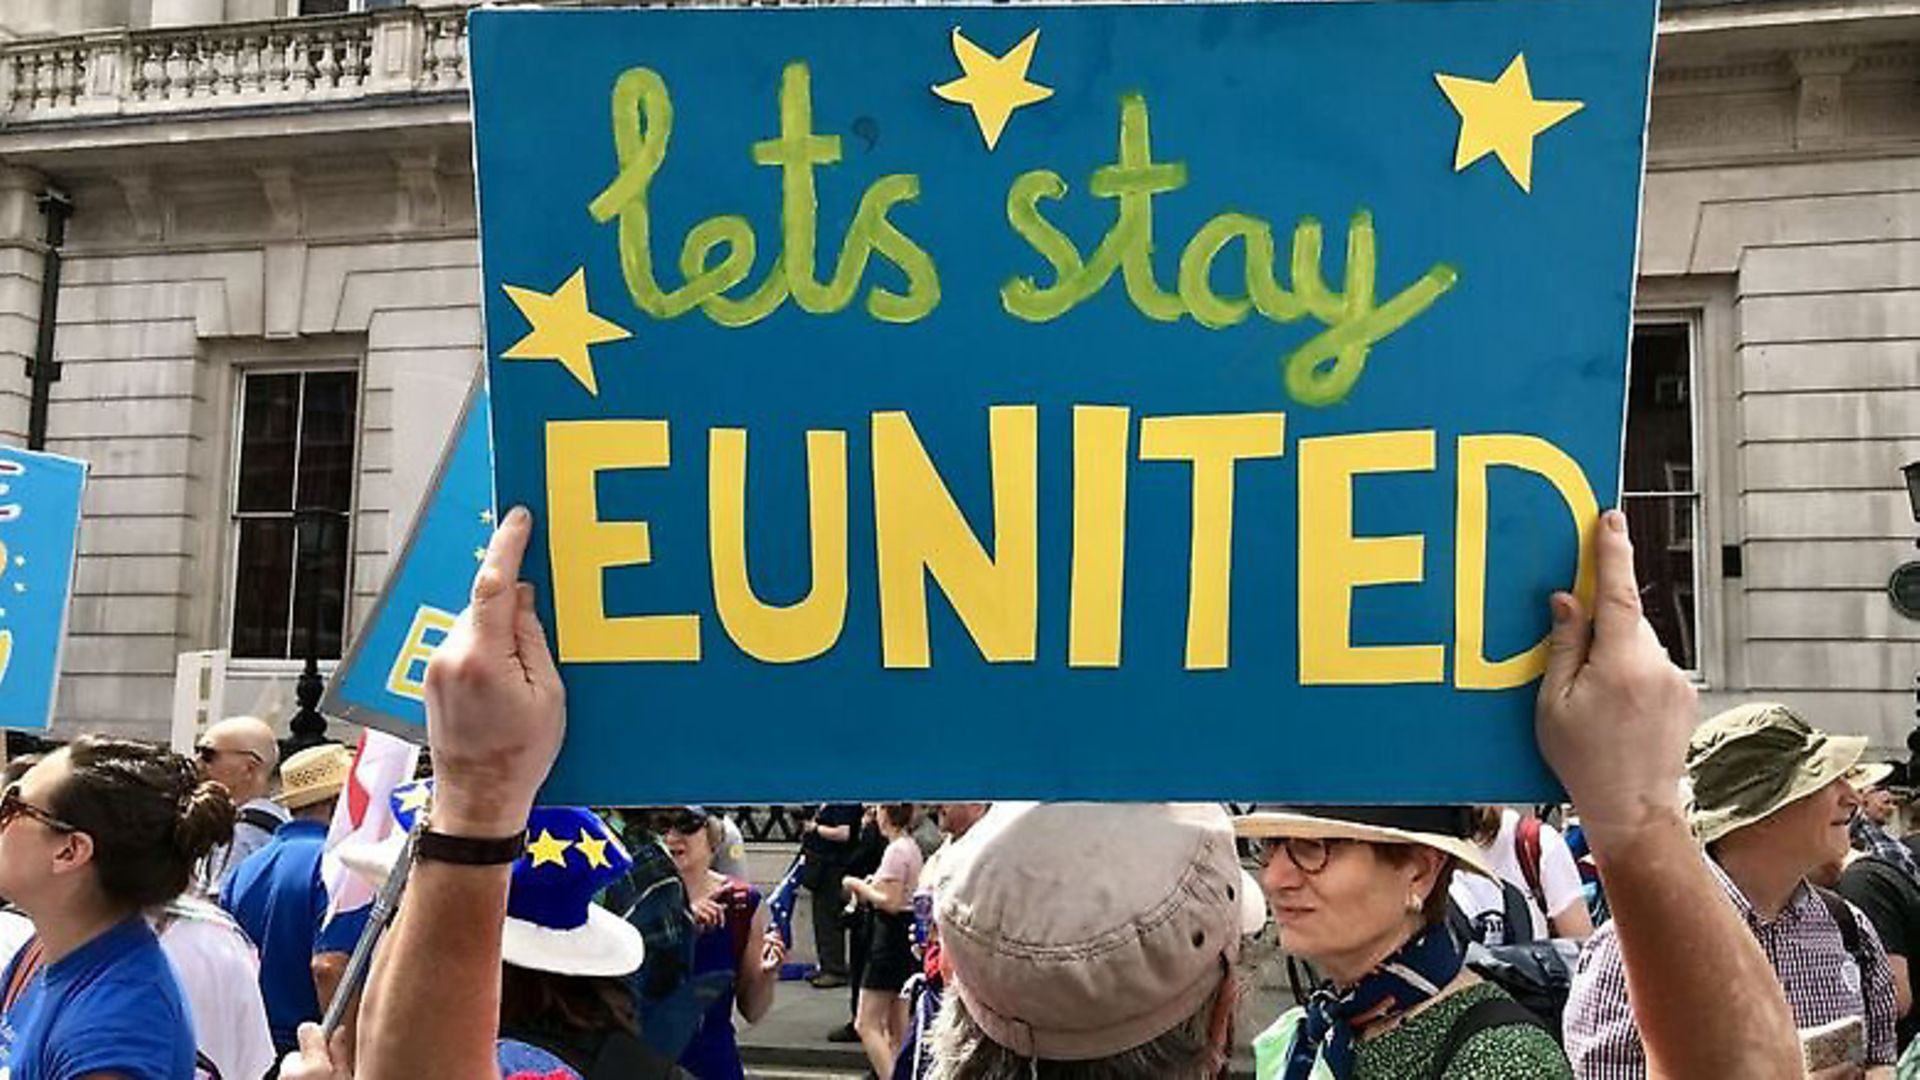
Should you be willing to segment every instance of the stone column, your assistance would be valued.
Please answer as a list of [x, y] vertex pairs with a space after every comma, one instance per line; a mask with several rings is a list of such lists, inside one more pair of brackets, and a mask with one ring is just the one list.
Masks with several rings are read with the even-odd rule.
[[33, 171], [0, 165], [0, 441], [10, 445], [25, 445], [32, 388], [28, 371], [33, 360], [38, 335], [44, 253], [45, 221], [37, 201], [46, 186], [43, 178]]

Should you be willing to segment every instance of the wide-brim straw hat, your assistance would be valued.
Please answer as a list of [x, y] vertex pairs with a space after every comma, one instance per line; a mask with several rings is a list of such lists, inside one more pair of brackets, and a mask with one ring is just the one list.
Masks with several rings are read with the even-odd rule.
[[1375, 806], [1311, 807], [1250, 813], [1235, 818], [1235, 833], [1249, 839], [1313, 839], [1424, 846], [1453, 857], [1461, 867], [1491, 879], [1497, 878], [1480, 846], [1472, 841], [1473, 822], [1470, 808], [1454, 806], [1381, 805]]
[[354, 757], [353, 751], [344, 745], [330, 744], [305, 749], [286, 759], [279, 768], [281, 792], [277, 799], [287, 810], [297, 810], [338, 796], [345, 786], [351, 773]]
[[1759, 701], [1731, 708], [1703, 722], [1690, 738], [1687, 755], [1689, 797], [1688, 816], [1695, 835], [1703, 843], [1712, 843], [1844, 778], [1861, 790], [1887, 777], [1892, 771], [1881, 766], [1859, 764], [1869, 744], [1866, 737], [1833, 735], [1811, 727], [1784, 704]]

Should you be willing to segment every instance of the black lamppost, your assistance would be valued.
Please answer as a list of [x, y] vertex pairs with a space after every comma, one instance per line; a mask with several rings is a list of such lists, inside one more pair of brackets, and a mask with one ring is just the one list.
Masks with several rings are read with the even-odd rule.
[[324, 508], [304, 507], [294, 510], [296, 537], [296, 574], [309, 585], [303, 670], [296, 684], [297, 709], [289, 724], [291, 734], [286, 744], [287, 754], [332, 741], [326, 737], [327, 721], [317, 708], [325, 687], [318, 668], [318, 643], [320, 627], [320, 584], [316, 572], [330, 523], [338, 513]]
[[[1889, 600], [1897, 612], [1910, 619], [1920, 619], [1920, 561], [1909, 561], [1896, 568], [1888, 584]], [[1920, 674], [1916, 674], [1914, 682], [1916, 728], [1908, 735], [1907, 744], [1911, 754], [1907, 767], [1907, 783], [1920, 786]], [[1911, 511], [1916, 526], [1920, 526], [1920, 459], [1907, 464], [1902, 469]], [[1916, 538], [1916, 546], [1920, 546], [1920, 538]]]
[[[1920, 526], [1920, 459], [1907, 464], [1902, 468], [1911, 510], [1916, 524]], [[1916, 546], [1920, 546], [1920, 538], [1916, 538]]]

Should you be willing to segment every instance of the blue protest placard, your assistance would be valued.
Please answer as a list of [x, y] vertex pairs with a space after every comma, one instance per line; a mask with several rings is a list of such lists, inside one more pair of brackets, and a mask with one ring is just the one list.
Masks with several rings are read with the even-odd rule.
[[492, 468], [486, 384], [476, 379], [410, 531], [363, 628], [330, 678], [321, 706], [323, 712], [420, 742], [425, 740], [424, 678], [427, 663], [467, 603], [475, 570], [493, 531]]
[[1530, 734], [1550, 590], [1575, 584], [1583, 533], [1617, 492], [1654, 0], [1404, 2], [475, 12], [470, 39], [498, 505], [527, 504], [538, 522], [527, 563], [568, 684], [569, 734], [546, 799], [593, 803], [967, 797], [1521, 801], [1555, 793]]
[[0, 728], [43, 731], [51, 724], [72, 591], [83, 493], [88, 470], [86, 462], [62, 456], [0, 446]]

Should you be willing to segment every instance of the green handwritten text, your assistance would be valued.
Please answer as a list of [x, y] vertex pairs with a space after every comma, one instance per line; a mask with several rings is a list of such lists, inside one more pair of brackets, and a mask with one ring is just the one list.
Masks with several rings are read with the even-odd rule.
[[758, 238], [744, 215], [722, 215], [701, 220], [684, 238], [678, 265], [684, 282], [677, 288], [664, 288], [653, 270], [650, 186], [666, 159], [673, 120], [673, 103], [663, 79], [649, 68], [628, 69], [616, 82], [611, 99], [618, 176], [589, 203], [589, 211], [599, 223], [618, 218], [618, 239], [624, 277], [635, 306], [655, 319], [674, 319], [698, 307], [716, 324], [743, 327], [769, 316], [790, 297], [804, 312], [827, 315], [845, 309], [861, 286], [870, 257], [876, 253], [899, 269], [906, 279], [905, 293], [875, 285], [867, 291], [865, 309], [876, 319], [903, 324], [926, 317], [939, 303], [940, 283], [931, 257], [887, 217], [893, 206], [919, 198], [919, 177], [909, 174], [884, 175], [866, 189], [848, 228], [830, 280], [816, 279], [817, 203], [814, 168], [841, 161], [840, 137], [813, 133], [809, 68], [794, 62], [784, 69], [779, 97], [780, 136], [753, 144], [753, 162], [781, 170], [781, 250], [765, 279], [745, 295], [730, 295], [753, 272]]
[[[1377, 303], [1375, 229], [1370, 213], [1358, 211], [1349, 223], [1343, 290], [1329, 290], [1321, 275], [1322, 227], [1313, 217], [1302, 218], [1294, 229], [1289, 270], [1291, 290], [1280, 285], [1275, 276], [1276, 247], [1271, 226], [1261, 219], [1237, 212], [1220, 213], [1196, 231], [1181, 253], [1175, 293], [1160, 287], [1153, 266], [1153, 196], [1181, 189], [1188, 181], [1185, 163], [1154, 162], [1151, 155], [1147, 106], [1138, 94], [1122, 100], [1118, 162], [1095, 170], [1088, 186], [1093, 196], [1117, 201], [1116, 220], [1086, 261], [1073, 241], [1041, 214], [1041, 201], [1063, 199], [1069, 188], [1057, 172], [1037, 169], [1018, 176], [1007, 193], [1006, 212], [1012, 228], [1053, 268], [1053, 283], [1043, 286], [1030, 277], [1014, 277], [1000, 289], [1004, 308], [1018, 318], [1039, 323], [1054, 320], [1101, 291], [1118, 269], [1130, 301], [1147, 318], [1171, 323], [1188, 314], [1210, 330], [1234, 326], [1255, 312], [1274, 323], [1290, 323], [1309, 315], [1326, 327], [1281, 361], [1288, 393], [1300, 403], [1319, 407], [1345, 400], [1362, 373], [1372, 346], [1419, 315], [1457, 282], [1457, 271], [1440, 263], [1384, 303]], [[1225, 297], [1213, 291], [1212, 263], [1236, 239], [1244, 246], [1244, 296]]]

